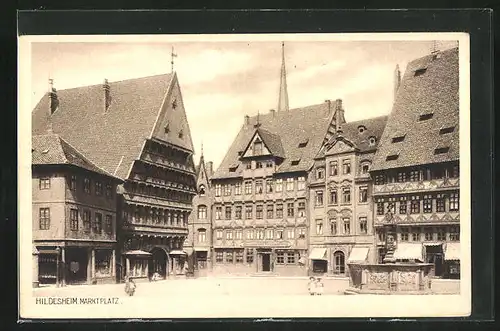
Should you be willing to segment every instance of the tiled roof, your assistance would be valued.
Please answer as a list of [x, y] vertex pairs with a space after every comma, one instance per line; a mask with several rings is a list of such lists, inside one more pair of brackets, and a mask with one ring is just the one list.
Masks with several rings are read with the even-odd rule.
[[[380, 116], [378, 117], [344, 123], [341, 127], [342, 131], [340, 134], [336, 133], [325, 146], [327, 148], [340, 136], [351, 142], [356, 147], [358, 151], [363, 153], [368, 152], [375, 152], [382, 135], [389, 116]], [[324, 157], [326, 149], [322, 148], [317, 157], [318, 158]], [[374, 144], [370, 143], [370, 138], [374, 138]]]
[[[450, 161], [459, 159], [459, 66], [458, 47], [423, 57], [410, 62], [403, 77], [389, 118], [374, 158], [372, 170], [377, 170]], [[440, 134], [440, 129], [455, 126], [453, 132], [445, 134]], [[449, 147], [449, 151], [441, 154], [435, 154], [435, 148]], [[432, 118], [425, 120], [419, 120], [420, 116], [433, 113]], [[399, 156], [393, 160], [387, 162], [386, 157], [399, 154]], [[404, 136], [403, 140], [399, 142], [393, 142], [393, 138]]]
[[32, 138], [32, 164], [35, 165], [64, 165], [62, 164], [72, 165], [97, 173], [108, 176], [113, 177], [112, 175], [95, 165], [82, 154], [58, 135], [54, 134], [48, 134], [44, 135], [34, 135]]
[[[308, 171], [312, 165], [315, 156], [322, 144], [333, 115], [333, 108], [330, 110], [327, 102], [321, 104], [293, 109], [286, 111], [263, 114], [249, 118], [248, 124], [243, 125], [217, 170], [211, 179], [229, 178], [242, 176], [243, 166], [238, 166], [235, 172], [230, 172], [229, 167], [241, 164], [238, 153], [244, 151], [255, 132], [254, 126], [257, 122], [261, 125], [258, 129], [262, 132], [268, 132], [275, 136], [279, 137], [283, 152], [284, 160], [277, 169], [276, 173], [281, 173], [295, 171]], [[277, 148], [277, 140], [270, 135], [267, 137], [275, 149]], [[300, 160], [297, 165], [292, 165], [291, 162]], [[298, 147], [302, 143], [306, 143], [305, 147]]]
[[45, 134], [50, 128], [55, 133], [60, 135], [100, 167], [112, 174], [124, 179], [128, 174], [134, 160], [138, 158], [146, 138], [150, 137], [158, 117], [161, 107], [175, 75], [167, 74], [114, 82], [110, 82], [111, 103], [109, 108], [105, 111], [103, 84], [68, 89], [57, 91], [59, 103], [57, 110], [51, 115], [49, 109], [49, 98], [48, 93], [42, 98], [32, 113], [32, 135]]

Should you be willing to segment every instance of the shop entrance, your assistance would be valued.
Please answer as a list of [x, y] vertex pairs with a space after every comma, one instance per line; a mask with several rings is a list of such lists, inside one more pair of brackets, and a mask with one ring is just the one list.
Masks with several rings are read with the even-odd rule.
[[151, 277], [154, 273], [158, 273], [162, 278], [166, 278], [168, 271], [168, 260], [167, 253], [161, 248], [155, 247], [152, 251], [152, 260], [150, 260], [149, 273], [149, 277]]
[[271, 271], [271, 254], [269, 253], [263, 253], [261, 254], [262, 258], [262, 270], [263, 272], [267, 272]]
[[65, 268], [67, 277], [66, 280], [66, 284], [85, 284], [87, 281], [88, 261], [88, 257], [89, 251], [85, 248], [66, 248], [66, 264]]
[[444, 272], [443, 261], [443, 252], [442, 245], [437, 245], [435, 246], [426, 246], [426, 263], [429, 263], [434, 264], [433, 272], [434, 276], [438, 277], [442, 277]]

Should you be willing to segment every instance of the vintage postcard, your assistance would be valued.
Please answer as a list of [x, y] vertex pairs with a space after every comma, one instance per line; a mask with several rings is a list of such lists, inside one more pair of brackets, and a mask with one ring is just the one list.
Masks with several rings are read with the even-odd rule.
[[393, 34], [321, 34], [62, 36], [19, 36], [19, 238], [20, 316], [27, 319], [70, 318], [237, 318], [350, 317], [440, 317], [467, 316], [471, 313], [469, 70], [469, 35], [462, 33], [401, 33]]

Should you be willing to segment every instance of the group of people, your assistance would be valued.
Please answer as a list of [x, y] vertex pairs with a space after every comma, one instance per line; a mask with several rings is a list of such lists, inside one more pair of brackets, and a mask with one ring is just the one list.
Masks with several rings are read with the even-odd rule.
[[324, 285], [320, 278], [318, 277], [311, 276], [309, 279], [308, 286], [308, 290], [310, 295], [322, 295], [324, 291]]

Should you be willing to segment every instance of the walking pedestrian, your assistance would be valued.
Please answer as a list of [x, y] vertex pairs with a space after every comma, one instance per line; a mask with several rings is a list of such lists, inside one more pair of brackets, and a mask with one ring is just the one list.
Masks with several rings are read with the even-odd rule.
[[316, 295], [322, 295], [324, 291], [324, 284], [322, 282], [321, 278], [317, 278], [316, 287]]
[[315, 295], [315, 288], [316, 286], [315, 277], [311, 276], [309, 278], [308, 287], [308, 291], [310, 295]]

